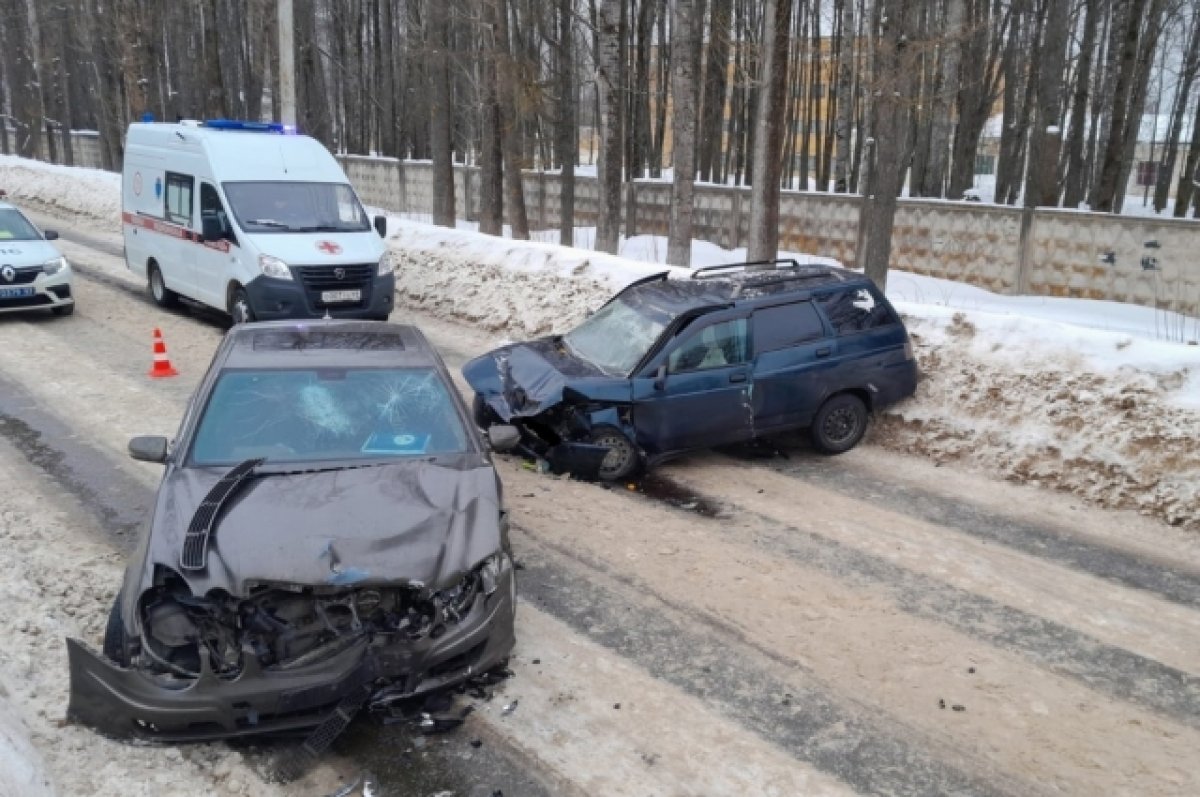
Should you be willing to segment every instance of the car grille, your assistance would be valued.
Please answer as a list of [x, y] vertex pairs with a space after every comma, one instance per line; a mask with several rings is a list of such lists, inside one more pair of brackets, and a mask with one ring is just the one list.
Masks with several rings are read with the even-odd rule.
[[[371, 263], [329, 266], [298, 266], [293, 268], [305, 288], [313, 307], [322, 308], [328, 306], [321, 300], [321, 292], [337, 290], [362, 290], [362, 301], [358, 303], [337, 302], [327, 305], [330, 307], [347, 309], [367, 306], [370, 302], [370, 291], [378, 264]], [[337, 270], [342, 270], [343, 275], [340, 280], [337, 276]]]
[[24, 268], [16, 268], [13, 280], [10, 282], [0, 276], [0, 287], [4, 287], [12, 285], [19, 285], [32, 283], [43, 270], [42, 266]]

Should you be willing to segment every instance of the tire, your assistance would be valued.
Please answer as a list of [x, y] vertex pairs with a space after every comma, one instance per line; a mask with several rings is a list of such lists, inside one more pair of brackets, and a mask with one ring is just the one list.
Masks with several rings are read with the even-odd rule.
[[605, 446], [610, 449], [599, 469], [599, 479], [606, 481], [619, 481], [629, 478], [640, 468], [640, 457], [636, 447], [628, 436], [615, 427], [601, 426], [592, 430], [590, 440], [592, 444]]
[[148, 290], [153, 301], [160, 307], [169, 309], [178, 306], [178, 294], [166, 287], [164, 279], [160, 269], [155, 263], [149, 267], [148, 278]]
[[238, 286], [230, 292], [228, 311], [235, 325], [238, 324], [254, 322], [255, 318], [248, 296], [244, 288]]
[[865, 404], [859, 397], [849, 393], [842, 393], [829, 398], [817, 412], [810, 429], [810, 434], [814, 447], [821, 452], [830, 455], [840, 454], [850, 450], [859, 443], [866, 431], [868, 423], [868, 414]]
[[127, 637], [124, 625], [120, 615], [120, 608], [121, 596], [119, 592], [112, 605], [106, 626], [102, 649], [104, 656], [119, 666], [127, 667], [129, 663], [127, 652]]
[[73, 301], [71, 304], [59, 306], [52, 308], [53, 314], [60, 317], [63, 317], [72, 315], [75, 309], [75, 305]]

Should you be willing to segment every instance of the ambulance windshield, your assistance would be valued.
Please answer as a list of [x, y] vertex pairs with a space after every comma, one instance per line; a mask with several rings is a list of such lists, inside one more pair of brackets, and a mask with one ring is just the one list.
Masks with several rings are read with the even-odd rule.
[[225, 182], [223, 186], [233, 214], [244, 231], [252, 233], [346, 232], [361, 232], [370, 230], [370, 223], [366, 214], [350, 186], [345, 184], [279, 181], [275, 182]]

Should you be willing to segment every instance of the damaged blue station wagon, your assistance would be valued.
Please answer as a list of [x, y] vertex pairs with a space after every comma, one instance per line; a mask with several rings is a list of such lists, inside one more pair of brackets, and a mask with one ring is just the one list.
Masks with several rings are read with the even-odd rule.
[[666, 271], [630, 284], [571, 332], [499, 348], [464, 365], [463, 374], [475, 392], [475, 416], [482, 427], [509, 422], [521, 428], [527, 448], [571, 471], [591, 453], [597, 463], [591, 473], [615, 481], [685, 451], [741, 442], [789, 430], [808, 428], [816, 449], [833, 455], [854, 448], [866, 431], [870, 413], [914, 394], [919, 372], [904, 324], [878, 288], [865, 275], [844, 269], [782, 260], [695, 269], [691, 279], [669, 279]]

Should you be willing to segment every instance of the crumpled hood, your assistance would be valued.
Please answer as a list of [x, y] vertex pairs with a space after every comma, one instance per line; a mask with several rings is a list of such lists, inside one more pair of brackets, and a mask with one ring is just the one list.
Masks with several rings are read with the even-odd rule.
[[573, 356], [563, 348], [555, 336], [499, 348], [473, 360], [463, 366], [463, 375], [471, 386], [504, 421], [517, 417], [533, 416], [561, 402], [564, 388], [575, 380], [593, 377], [607, 377], [603, 372], [592, 364]]
[[218, 469], [174, 469], [162, 487], [143, 577], [151, 577], [155, 563], [180, 571], [197, 595], [218, 587], [243, 597], [247, 582], [279, 582], [306, 585], [382, 584], [415, 581], [434, 588], [451, 584], [481, 561], [500, 550], [500, 499], [496, 474], [481, 454], [468, 454], [459, 468], [426, 461], [405, 461], [355, 469], [294, 475], [267, 475], [254, 478], [223, 512], [210, 539], [207, 569], [200, 571], [182, 571], [179, 564], [184, 534], [197, 507], [222, 474]]

